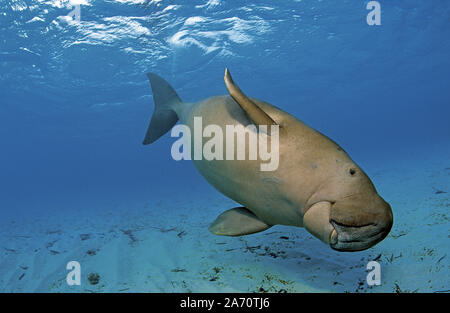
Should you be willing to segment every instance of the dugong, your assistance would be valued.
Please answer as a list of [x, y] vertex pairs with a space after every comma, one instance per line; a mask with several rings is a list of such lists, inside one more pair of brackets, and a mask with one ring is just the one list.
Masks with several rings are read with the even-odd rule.
[[[371, 247], [385, 238], [393, 226], [393, 216], [390, 205], [379, 196], [369, 177], [348, 155], [338, 144], [286, 112], [266, 102], [246, 96], [234, 82], [227, 68], [224, 79], [229, 95], [212, 97], [199, 102], [189, 103], [182, 102], [176, 92], [166, 81], [156, 74], [147, 73], [152, 88], [155, 107], [143, 144], [150, 144], [166, 133], [179, 121], [194, 133], [194, 118], [202, 117], [203, 125], [217, 125], [224, 129], [228, 125], [278, 126], [279, 165], [274, 171], [260, 171], [261, 158], [251, 160], [205, 159], [193, 159], [196, 167], [206, 180], [220, 192], [242, 205], [228, 210], [219, 215], [208, 229], [216, 235], [239, 236], [260, 232], [268, 229], [274, 225], [284, 225], [302, 227], [336, 251], [361, 251]], [[271, 140], [272, 133], [267, 131], [266, 136]]]

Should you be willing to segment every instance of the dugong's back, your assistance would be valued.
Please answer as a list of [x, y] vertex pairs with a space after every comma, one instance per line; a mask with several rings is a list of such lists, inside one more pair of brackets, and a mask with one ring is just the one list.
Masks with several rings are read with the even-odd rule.
[[[269, 162], [261, 160], [259, 154], [256, 160], [249, 160], [249, 145], [246, 141], [246, 160], [237, 160], [237, 139], [234, 140], [234, 152], [233, 160], [226, 159], [226, 127], [240, 125], [244, 127], [253, 124], [245, 112], [234, 99], [229, 96], [216, 96], [191, 105], [191, 109], [180, 114], [181, 123], [188, 125], [192, 134], [194, 129], [194, 117], [201, 117], [203, 128], [209, 125], [217, 125], [223, 130], [224, 138], [224, 160], [195, 160], [193, 154], [192, 158], [196, 167], [209, 183], [222, 193], [249, 209], [262, 220], [271, 221], [271, 224], [279, 224], [301, 226], [303, 207], [293, 210], [291, 201], [284, 196], [293, 193], [299, 198], [298, 203], [305, 204], [320, 182], [320, 177], [314, 169], [314, 161], [320, 154], [321, 148], [325, 154], [328, 149], [332, 149], [337, 145], [326, 137], [306, 125], [291, 115], [268, 103], [255, 99], [251, 99], [256, 103], [284, 129], [279, 136], [279, 158], [278, 167], [273, 171], [261, 171], [261, 164]], [[211, 137], [203, 138], [202, 147], [209, 141]], [[191, 150], [194, 155], [194, 145]], [[295, 190], [290, 190], [294, 186]]]

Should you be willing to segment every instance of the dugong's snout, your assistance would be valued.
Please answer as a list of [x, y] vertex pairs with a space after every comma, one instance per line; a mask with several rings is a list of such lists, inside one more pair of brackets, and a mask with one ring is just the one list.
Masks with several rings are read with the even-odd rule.
[[355, 196], [347, 197], [340, 201], [336, 201], [332, 206], [330, 211], [330, 222], [334, 229], [330, 234], [329, 241], [331, 248], [340, 251], [359, 251], [367, 249], [373, 246], [384, 239], [391, 230], [393, 223], [393, 215], [390, 205], [379, 196], [375, 195], [368, 197], [357, 195]]

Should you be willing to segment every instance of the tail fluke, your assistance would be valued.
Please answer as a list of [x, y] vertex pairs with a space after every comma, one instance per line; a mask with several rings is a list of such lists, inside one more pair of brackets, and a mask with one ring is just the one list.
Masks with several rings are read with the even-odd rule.
[[178, 116], [173, 109], [174, 105], [181, 103], [181, 100], [173, 88], [163, 78], [153, 73], [147, 73], [153, 93], [153, 97], [155, 106], [153, 115], [150, 122], [143, 144], [146, 145], [152, 143], [170, 130], [175, 125], [178, 120]]

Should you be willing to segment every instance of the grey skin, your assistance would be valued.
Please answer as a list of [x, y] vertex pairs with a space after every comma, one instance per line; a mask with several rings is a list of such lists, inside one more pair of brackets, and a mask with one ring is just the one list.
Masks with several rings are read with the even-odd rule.
[[243, 206], [224, 211], [211, 225], [209, 230], [216, 235], [239, 236], [263, 231], [276, 224], [303, 227], [316, 237], [337, 251], [358, 251], [368, 249], [385, 238], [392, 227], [393, 217], [390, 205], [380, 197], [370, 179], [358, 165], [354, 163], [344, 150], [332, 140], [308, 126], [293, 116], [270, 104], [260, 100], [247, 97], [232, 80], [230, 73], [225, 70], [225, 83], [230, 95], [213, 97], [196, 103], [183, 103], [170, 85], [158, 75], [152, 73], [148, 74], [153, 91], [155, 109], [143, 144], [150, 144], [167, 132], [179, 121], [194, 131], [193, 121], [195, 116], [202, 117], [204, 126], [212, 124], [221, 126], [225, 135], [225, 125], [279, 125], [279, 167], [274, 171], [265, 172], [260, 170], [261, 159], [253, 160], [194, 160], [195, 166], [208, 182], [219, 191]]

